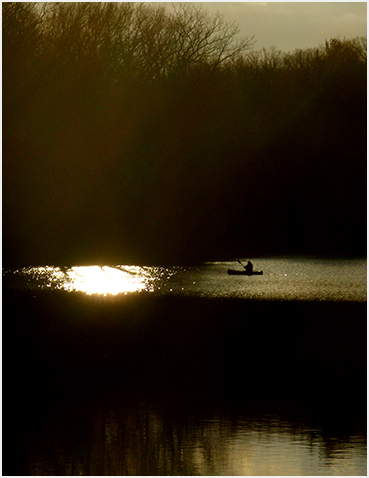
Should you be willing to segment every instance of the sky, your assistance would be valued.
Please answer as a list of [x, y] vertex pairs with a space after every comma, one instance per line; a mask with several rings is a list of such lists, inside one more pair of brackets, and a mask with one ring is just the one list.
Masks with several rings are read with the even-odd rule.
[[226, 21], [239, 23], [241, 37], [254, 37], [255, 43], [253, 48], [257, 50], [264, 48], [268, 49], [273, 46], [278, 50], [290, 51], [323, 45], [326, 39], [337, 37], [341, 39], [367, 35], [367, 2], [192, 2], [202, 5], [211, 13], [219, 12], [224, 14]]

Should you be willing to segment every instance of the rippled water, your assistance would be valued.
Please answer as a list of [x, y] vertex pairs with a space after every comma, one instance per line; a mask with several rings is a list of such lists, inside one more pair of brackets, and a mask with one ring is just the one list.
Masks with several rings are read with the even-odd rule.
[[150, 267], [126, 265], [57, 267], [45, 266], [3, 271], [5, 358], [5, 420], [4, 431], [6, 474], [35, 475], [227, 475], [367, 475], [365, 390], [366, 370], [366, 259], [330, 259], [294, 258], [253, 258], [254, 269], [263, 271], [263, 276], [228, 276], [228, 268], [242, 270], [238, 262], [214, 262], [195, 267]]
[[[84, 428], [75, 431], [69, 446], [70, 451], [65, 454], [65, 446], [60, 438], [54, 437], [38, 451], [32, 458], [31, 471], [33, 475], [57, 474], [104, 475], [128, 475], [143, 476], [147, 475], [248, 476], [260, 476], [366, 475], [366, 444], [364, 435], [348, 438], [329, 439], [320, 427], [310, 428], [303, 424], [294, 423], [277, 415], [228, 417], [221, 413], [211, 417], [186, 417], [142, 404], [128, 405], [121, 402], [119, 406], [111, 407], [96, 415], [88, 426], [82, 421]], [[51, 460], [48, 452], [50, 446], [56, 450]], [[56, 429], [65, 433], [64, 427], [56, 423]], [[87, 434], [82, 438], [81, 433]]]
[[49, 266], [24, 268], [16, 271], [5, 271], [7, 279], [14, 282], [18, 279], [23, 285], [32, 288], [78, 291], [90, 294], [116, 295], [142, 291], [169, 294], [192, 295], [206, 297], [227, 297], [268, 300], [325, 300], [366, 301], [366, 280], [367, 264], [366, 259], [337, 260], [297, 258], [280, 258], [266, 259], [254, 259], [255, 270], [263, 270], [263, 276], [227, 276], [228, 268], [243, 270], [239, 263], [221, 262], [207, 263], [199, 267], [182, 268], [145, 267], [121, 265], [113, 266], [77, 266], [63, 269]]

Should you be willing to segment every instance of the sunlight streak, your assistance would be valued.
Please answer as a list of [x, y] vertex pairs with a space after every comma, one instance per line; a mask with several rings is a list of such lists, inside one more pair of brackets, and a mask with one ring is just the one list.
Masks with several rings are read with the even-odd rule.
[[73, 267], [65, 273], [70, 280], [66, 282], [64, 290], [85, 292], [87, 295], [96, 294], [108, 294], [115, 295], [121, 293], [125, 293], [146, 290], [145, 278], [141, 274], [133, 273], [106, 266], [88, 266], [83, 267]]
[[176, 271], [160, 267], [146, 267], [119, 265], [117, 266], [94, 266], [76, 266], [62, 269], [58, 267], [44, 266], [46, 267], [29, 267], [16, 271], [16, 274], [26, 279], [27, 285], [33, 288], [56, 290], [63, 290], [69, 292], [80, 292], [90, 295], [94, 294], [105, 295], [111, 295], [124, 294], [143, 291], [152, 292], [161, 287]]

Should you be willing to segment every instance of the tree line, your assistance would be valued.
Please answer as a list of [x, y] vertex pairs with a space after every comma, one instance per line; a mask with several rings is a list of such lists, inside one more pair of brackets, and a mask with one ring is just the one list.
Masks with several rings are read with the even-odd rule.
[[221, 14], [212, 15], [196, 4], [155, 5], [142, 3], [41, 3], [3, 2], [3, 261], [8, 264], [106, 262], [183, 262], [271, 253], [366, 254], [366, 38], [328, 39], [323, 46], [285, 53], [274, 49], [254, 50], [254, 38], [238, 39], [238, 25], [228, 23]]

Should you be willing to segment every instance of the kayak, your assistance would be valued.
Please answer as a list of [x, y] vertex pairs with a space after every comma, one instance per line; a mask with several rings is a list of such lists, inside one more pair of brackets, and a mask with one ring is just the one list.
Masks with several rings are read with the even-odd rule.
[[245, 275], [249, 276], [256, 275], [263, 275], [263, 271], [258, 271], [248, 272], [244, 270], [244, 271], [228, 269], [228, 275]]

